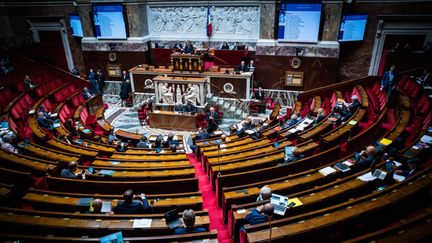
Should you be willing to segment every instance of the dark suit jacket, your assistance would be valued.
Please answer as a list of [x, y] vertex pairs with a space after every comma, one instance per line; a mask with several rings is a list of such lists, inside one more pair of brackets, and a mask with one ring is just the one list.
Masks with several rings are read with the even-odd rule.
[[51, 125], [48, 119], [44, 117], [45, 118], [39, 118], [38, 116], [37, 121], [37, 122], [42, 129], [51, 129]]
[[198, 133], [195, 137], [195, 141], [196, 140], [198, 141], [207, 139], [209, 136], [210, 135], [206, 132], [200, 132], [202, 133]]
[[249, 70], [247, 65], [241, 66], [240, 64], [237, 69], [237, 71], [248, 72]]
[[209, 126], [211, 122], [212, 122], [210, 118], [211, 117], [213, 117], [213, 120], [217, 123], [219, 123], [219, 113], [217, 112], [208, 112], [207, 115], [207, 119], [209, 123]]
[[196, 227], [190, 228], [182, 227], [178, 227], [180, 228], [176, 228], [174, 234], [183, 234], [194, 233], [207, 232], [208, 230], [204, 227]]
[[132, 203], [128, 203], [124, 201], [119, 202], [117, 206], [115, 207], [114, 212], [114, 213], [119, 214], [141, 214], [150, 213], [152, 212], [151, 208], [148, 203], [147, 200], [139, 201], [135, 201], [135, 199]]
[[80, 174], [76, 174], [72, 172], [68, 169], [62, 169], [61, 172], [60, 176], [63, 178], [76, 179], [81, 179], [82, 177], [82, 175]]
[[88, 92], [83, 91], [82, 94], [83, 98], [86, 100], [91, 98], [91, 94]]
[[250, 213], [245, 217], [245, 223], [253, 225], [265, 222], [268, 222], [268, 216], [264, 214], [262, 214], [256, 209], [252, 209]]
[[359, 158], [355, 160], [356, 164], [357, 165], [366, 167], [370, 167], [378, 158], [375, 156], [371, 156], [369, 155], [365, 158], [363, 158], [359, 157]]
[[[381, 87], [382, 85], [385, 89], [389, 88], [393, 88], [397, 83], [397, 78], [395, 73], [390, 71], [386, 71], [388, 72], [385, 72], [382, 78], [381, 83]], [[393, 78], [392, 76], [393, 73]]]
[[96, 80], [97, 78], [97, 76], [95, 72], [89, 72], [88, 77], [89, 80]]
[[128, 74], [124, 75], [122, 75], [122, 79], [123, 81], [130, 80], [130, 75]]
[[259, 92], [258, 90], [254, 92], [254, 98], [260, 100], [264, 100], [265, 98], [264, 91]]
[[138, 148], [149, 148], [149, 143], [148, 142], [140, 141], [139, 141], [136, 146]]

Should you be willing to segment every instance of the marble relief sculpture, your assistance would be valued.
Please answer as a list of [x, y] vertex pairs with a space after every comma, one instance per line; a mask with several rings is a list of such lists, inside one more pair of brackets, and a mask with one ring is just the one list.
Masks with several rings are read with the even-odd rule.
[[[151, 28], [151, 34], [165, 34], [167, 35], [175, 33], [180, 34], [205, 34], [207, 18], [207, 8], [203, 6], [195, 7], [175, 7], [150, 7], [149, 21], [152, 25]], [[211, 9], [212, 21], [215, 34], [222, 34], [259, 35], [259, 6], [233, 6], [229, 7], [217, 6], [213, 6]]]
[[200, 104], [199, 89], [198, 85], [188, 84], [188, 87], [185, 92], [184, 96], [185, 100], [185, 103], [189, 103], [189, 102], [195, 105], [198, 103]]
[[166, 83], [161, 83], [160, 86], [160, 92], [162, 99], [162, 103], [169, 104], [174, 104], [174, 95], [172, 91], [172, 86], [168, 86], [168, 84]]

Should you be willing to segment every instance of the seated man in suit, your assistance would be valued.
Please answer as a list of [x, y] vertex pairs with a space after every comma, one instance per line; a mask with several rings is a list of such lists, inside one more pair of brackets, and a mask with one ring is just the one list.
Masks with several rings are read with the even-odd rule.
[[121, 142], [117, 144], [116, 151], [119, 152], [125, 152], [127, 149], [127, 147], [125, 143], [123, 142]]
[[86, 213], [93, 214], [105, 214], [101, 212], [102, 207], [103, 205], [103, 201], [101, 199], [97, 198], [95, 198], [92, 202], [92, 207], [93, 211], [89, 211]]
[[251, 210], [249, 214], [245, 217], [244, 222], [245, 220], [245, 224], [249, 224], [253, 225], [261, 223], [267, 222], [272, 219], [271, 218], [273, 214], [274, 210], [274, 208], [272, 204], [268, 203], [265, 204], [260, 206], [256, 208]]
[[399, 168], [394, 171], [395, 174], [403, 176], [406, 178], [407, 178], [414, 175], [420, 171], [419, 169], [419, 165], [420, 161], [418, 158], [412, 158], [414, 159], [409, 159], [407, 162], [407, 167], [403, 167]]
[[268, 200], [270, 199], [272, 195], [272, 191], [270, 187], [266, 185], [264, 186], [260, 189], [260, 193], [256, 201], [258, 202], [261, 201]]
[[30, 79], [28, 75], [25, 75], [24, 84], [24, 85], [27, 90], [31, 90], [32, 89], [36, 86], [32, 80]]
[[18, 153], [18, 151], [12, 144], [12, 138], [11, 136], [7, 136], [7, 134], [3, 136], [3, 139], [0, 138], [0, 140], [1, 148], [11, 153]]
[[166, 141], [163, 142], [163, 147], [166, 148], [170, 148], [171, 141], [172, 143], [174, 140], [174, 135], [175, 137], [174, 133], [170, 132], [167, 137]]
[[197, 109], [195, 105], [192, 102], [188, 101], [187, 102], [187, 103], [184, 107], [183, 105], [183, 110], [181, 111], [186, 112], [193, 114], [197, 113]]
[[151, 148], [151, 144], [149, 142], [147, 137], [143, 135], [139, 142], [137, 143], [136, 147], [139, 148]]
[[111, 145], [112, 144], [116, 141], [117, 141], [117, 138], [114, 131], [114, 128], [111, 127], [109, 133], [108, 137], [106, 141], [107, 141], [107, 143]]
[[357, 95], [353, 95], [351, 98], [352, 103], [346, 103], [344, 104], [346, 108], [347, 111], [346, 114], [340, 119], [344, 122], [348, 120], [357, 110], [357, 109], [361, 107], [361, 104], [358, 99]]
[[36, 118], [38, 125], [41, 127], [39, 128], [51, 130], [52, 128], [52, 126], [50, 120], [49, 120], [45, 117], [44, 113], [40, 111], [37, 115], [38, 115], [37, 120]]
[[75, 173], [77, 170], [78, 163], [76, 161], [72, 161], [68, 163], [67, 168], [62, 169], [60, 175], [62, 178], [77, 179], [85, 179], [85, 170], [84, 170], [80, 173]]
[[254, 60], [250, 60], [250, 62], [248, 66], [249, 72], [254, 72], [256, 67], [254, 63]]
[[197, 233], [209, 231], [204, 227], [196, 227], [195, 224], [195, 214], [193, 210], [189, 209], [188, 209], [183, 212], [183, 214], [182, 218], [184, 225], [184, 227], [178, 227], [176, 228], [174, 233], [176, 234], [180, 234]]
[[359, 153], [356, 152], [355, 154], [355, 158], [354, 163], [356, 166], [369, 167], [373, 164], [379, 160], [379, 156], [377, 154], [377, 150], [375, 146], [371, 145], [367, 147], [366, 150], [363, 150]]
[[[145, 194], [141, 194], [140, 196], [135, 196], [133, 190], [126, 190], [123, 195], [124, 201], [119, 202], [115, 208], [114, 211], [115, 214], [141, 214], [152, 213], [152, 209], [147, 200]], [[133, 200], [136, 199], [138, 200]]]
[[201, 141], [206, 139], [209, 138], [209, 135], [207, 131], [205, 130], [207, 129], [200, 128], [199, 127], [198, 132], [195, 137], [195, 141]]
[[247, 66], [244, 61], [241, 61], [241, 64], [238, 66], [237, 71], [240, 72], [248, 72], [249, 70]]
[[92, 96], [87, 87], [84, 87], [82, 94], [82, 98], [83, 96], [84, 100], [87, 100], [91, 98], [91, 96]]
[[252, 124], [252, 120], [251, 119], [247, 119], [243, 121], [242, 122], [243, 126], [240, 130], [236, 131], [236, 135], [240, 137], [243, 137], [244, 136], [246, 131], [249, 130], [251, 130], [255, 128], [255, 125]]
[[253, 95], [253, 98], [258, 100], [261, 101], [265, 100], [265, 96], [264, 91], [261, 86], [260, 88], [259, 86], [258, 90], [255, 91]]

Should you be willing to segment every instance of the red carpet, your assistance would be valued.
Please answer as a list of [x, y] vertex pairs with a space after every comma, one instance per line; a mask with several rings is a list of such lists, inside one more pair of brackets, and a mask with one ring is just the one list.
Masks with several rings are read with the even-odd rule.
[[217, 229], [218, 233], [218, 241], [222, 243], [231, 243], [233, 242], [230, 235], [226, 225], [224, 223], [222, 217], [222, 209], [218, 207], [216, 193], [212, 189], [208, 178], [202, 167], [200, 162], [196, 160], [195, 154], [189, 154], [189, 160], [195, 167], [195, 175], [199, 180], [199, 189], [202, 193], [203, 203], [203, 209], [207, 209], [209, 213], [210, 223], [210, 229]]

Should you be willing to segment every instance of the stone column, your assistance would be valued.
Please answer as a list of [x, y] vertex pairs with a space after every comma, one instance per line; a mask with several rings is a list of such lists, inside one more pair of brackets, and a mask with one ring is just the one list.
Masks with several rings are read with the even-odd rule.
[[276, 5], [276, 1], [261, 1], [260, 8], [260, 29], [259, 38], [262, 39], [275, 39], [275, 25]]
[[146, 6], [144, 3], [139, 3], [135, 4], [126, 4], [128, 22], [129, 30], [129, 36], [132, 37], [141, 37], [147, 35], [148, 35], [147, 13]]
[[81, 18], [82, 25], [84, 37], [94, 37], [94, 35], [91, 18], [93, 18], [92, 17], [90, 13], [92, 10], [92, 6], [90, 5], [84, 5], [79, 4], [78, 7], [79, 14]]
[[323, 20], [324, 24], [322, 38], [323, 41], [337, 41], [338, 39], [339, 29], [341, 18], [343, 8], [343, 4], [341, 0], [340, 2], [335, 2], [337, 3], [331, 2], [323, 3], [322, 8], [322, 13], [324, 16]]

